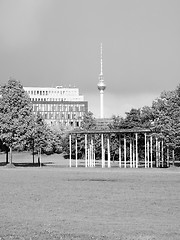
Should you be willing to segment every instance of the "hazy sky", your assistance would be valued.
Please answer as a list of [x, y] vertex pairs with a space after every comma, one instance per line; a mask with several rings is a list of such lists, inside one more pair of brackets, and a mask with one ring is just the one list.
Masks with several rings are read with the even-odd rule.
[[100, 71], [100, 43], [103, 43], [103, 68], [104, 78], [107, 88], [104, 95], [105, 109], [105, 116], [110, 117], [114, 114], [123, 116], [125, 111], [129, 111], [132, 107], [137, 108], [147, 105], [151, 105], [152, 101], [164, 90], [173, 90], [180, 82], [180, 0], [175, 0], [0, 0], [0, 84], [6, 82], [10, 76], [20, 80], [24, 86], [54, 86], [61, 85], [66, 86], [70, 85], [78, 87], [89, 103], [89, 110], [93, 112], [95, 116], [99, 117], [99, 93], [97, 89], [98, 78]]

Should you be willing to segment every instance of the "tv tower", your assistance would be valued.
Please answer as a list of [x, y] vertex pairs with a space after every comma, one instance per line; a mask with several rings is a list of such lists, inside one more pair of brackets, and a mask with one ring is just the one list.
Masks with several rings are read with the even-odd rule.
[[99, 83], [97, 85], [98, 89], [100, 92], [100, 118], [104, 118], [104, 113], [103, 104], [104, 106], [103, 99], [104, 91], [106, 88], [106, 86], [104, 82], [103, 71], [103, 63], [102, 48], [102, 44], [101, 42], [100, 49], [101, 56], [100, 61], [101, 67], [101, 71], [99, 75]]

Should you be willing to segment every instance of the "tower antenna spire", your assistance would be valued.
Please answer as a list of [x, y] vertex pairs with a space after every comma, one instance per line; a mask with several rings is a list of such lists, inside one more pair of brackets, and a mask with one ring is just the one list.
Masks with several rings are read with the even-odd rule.
[[100, 46], [101, 56], [101, 73], [99, 74], [103, 75], [103, 57], [102, 46], [102, 42]]

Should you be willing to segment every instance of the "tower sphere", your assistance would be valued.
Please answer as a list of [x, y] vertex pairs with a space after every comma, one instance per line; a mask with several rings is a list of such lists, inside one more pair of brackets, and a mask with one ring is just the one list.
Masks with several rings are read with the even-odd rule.
[[106, 86], [104, 82], [103, 81], [99, 81], [98, 85], [97, 83], [98, 90], [99, 90], [102, 91], [100, 90], [104, 91], [106, 88]]

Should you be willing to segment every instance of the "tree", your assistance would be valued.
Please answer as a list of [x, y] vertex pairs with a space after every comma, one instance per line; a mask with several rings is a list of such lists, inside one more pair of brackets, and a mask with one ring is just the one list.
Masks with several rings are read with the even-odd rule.
[[9, 79], [7, 83], [1, 87], [0, 110], [0, 125], [1, 139], [4, 144], [10, 149], [10, 162], [12, 165], [12, 150], [23, 150], [27, 144], [28, 138], [32, 129], [31, 129], [33, 117], [32, 105], [28, 96], [24, 90], [22, 84], [18, 81], [14, 79]]
[[88, 113], [83, 116], [83, 120], [81, 124], [81, 129], [84, 130], [91, 130], [96, 128], [96, 121], [94, 117], [92, 112], [89, 111]]
[[122, 117], [113, 115], [112, 118], [112, 122], [108, 125], [109, 127], [109, 129], [122, 129], [124, 125], [123, 126], [124, 122], [124, 119]]
[[[177, 153], [179, 156], [180, 142], [180, 111], [179, 113], [180, 105], [180, 86], [179, 86], [173, 91], [162, 92], [159, 98], [158, 98], [154, 101], [152, 106], [154, 115], [154, 128], [156, 132], [159, 132], [156, 137], [163, 139], [164, 142], [166, 146], [172, 150], [172, 152], [176, 151], [176, 155]], [[173, 159], [174, 161], [174, 156]]]
[[139, 109], [135, 109], [133, 108], [129, 111], [131, 112], [126, 112], [126, 116], [123, 123], [123, 128], [129, 128], [127, 129], [133, 128], [142, 127], [141, 114], [141, 110]]
[[141, 108], [141, 119], [142, 127], [145, 128], [151, 128], [153, 126], [154, 122], [154, 115], [152, 107], [146, 106], [145, 106]]

